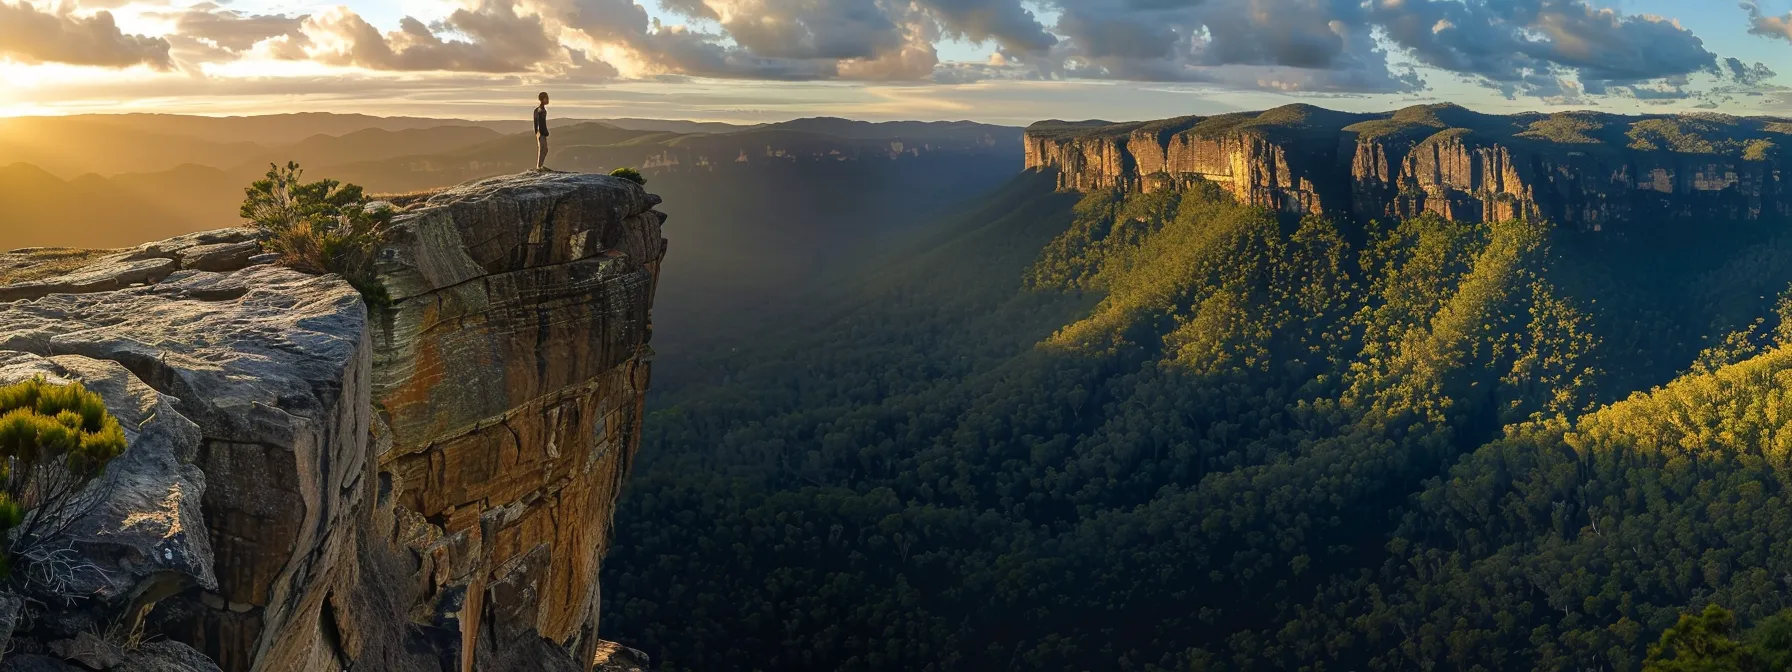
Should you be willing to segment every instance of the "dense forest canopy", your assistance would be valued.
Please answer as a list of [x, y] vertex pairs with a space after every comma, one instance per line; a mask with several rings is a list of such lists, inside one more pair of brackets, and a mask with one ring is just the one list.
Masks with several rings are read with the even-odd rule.
[[[844, 282], [816, 290], [801, 314], [767, 315], [688, 365], [717, 374], [660, 387], [605, 571], [604, 636], [647, 649], [666, 669], [715, 670], [1184, 670], [1612, 669], [1674, 669], [1675, 636], [1731, 630], [1707, 605], [1720, 605], [1752, 634], [1792, 603], [1792, 348], [1792, 303], [1780, 298], [1792, 276], [1792, 235], [1782, 222], [1714, 222], [1695, 231], [1638, 228], [1627, 237], [1565, 231], [1541, 221], [1454, 222], [1435, 217], [1365, 223], [1284, 216], [1239, 205], [1209, 186], [1153, 193], [1054, 194], [1051, 175], [1026, 174], [931, 229], [931, 237]], [[1686, 613], [1715, 624], [1671, 631]]]

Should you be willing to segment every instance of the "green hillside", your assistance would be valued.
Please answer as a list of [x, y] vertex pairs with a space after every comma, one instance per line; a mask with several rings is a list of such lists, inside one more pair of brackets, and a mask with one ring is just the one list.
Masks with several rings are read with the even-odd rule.
[[856, 277], [806, 299], [804, 316], [773, 314], [699, 360], [710, 379], [656, 380], [654, 408], [605, 574], [605, 636], [647, 649], [668, 669], [1064, 669], [1639, 669], [1647, 645], [1681, 613], [1718, 599], [1751, 621], [1784, 607], [1779, 578], [1792, 572], [1771, 517], [1781, 515], [1772, 451], [1778, 371], [1776, 298], [1792, 279], [1781, 225], [1706, 228], [1699, 239], [1613, 242], [1535, 222], [1455, 223], [1432, 217], [1367, 228], [1310, 217], [1300, 221], [1237, 205], [1213, 189], [1075, 198], [1053, 192], [1050, 175], [1024, 175]]

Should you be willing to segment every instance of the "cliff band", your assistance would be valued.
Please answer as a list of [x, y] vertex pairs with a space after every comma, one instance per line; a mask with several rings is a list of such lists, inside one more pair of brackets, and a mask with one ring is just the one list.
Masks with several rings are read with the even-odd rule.
[[1590, 112], [1490, 116], [1447, 104], [1414, 107], [1387, 114], [1350, 114], [1297, 104], [1267, 111], [1129, 123], [1046, 121], [1029, 126], [1025, 136], [1026, 167], [1059, 171], [1060, 189], [1149, 191], [1179, 188], [1194, 180], [1212, 181], [1245, 203], [1287, 212], [1354, 216], [1362, 220], [1411, 217], [1426, 212], [1461, 221], [1489, 221], [1519, 216], [1540, 217], [1583, 230], [1603, 230], [1630, 220], [1743, 221], [1792, 214], [1792, 191], [1784, 176], [1792, 140], [1792, 120], [1698, 114], [1633, 117]]

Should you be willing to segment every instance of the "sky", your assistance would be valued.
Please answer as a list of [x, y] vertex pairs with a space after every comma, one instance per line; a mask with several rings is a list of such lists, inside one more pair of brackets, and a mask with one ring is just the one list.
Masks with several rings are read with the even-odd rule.
[[868, 119], [959, 119], [1020, 125], [1044, 118], [1128, 120], [1265, 108], [1297, 101], [1362, 112], [1444, 100], [1487, 111], [1595, 109], [1629, 113], [1698, 111], [1792, 116], [1792, 0], [395, 0], [346, 0], [346, 4], [284, 0], [0, 0], [0, 116], [118, 112], [233, 114], [336, 112], [480, 119], [526, 118], [536, 91], [552, 91], [556, 117], [633, 117], [758, 122], [824, 115]]

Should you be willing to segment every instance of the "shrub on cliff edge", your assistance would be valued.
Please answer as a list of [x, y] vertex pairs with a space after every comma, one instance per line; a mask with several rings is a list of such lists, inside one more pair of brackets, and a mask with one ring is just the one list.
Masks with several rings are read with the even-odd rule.
[[125, 450], [127, 440], [118, 421], [108, 413], [102, 399], [79, 384], [55, 385], [40, 377], [0, 388], [0, 538], [11, 537], [6, 553], [0, 555], [0, 577], [10, 572], [13, 557], [35, 558], [33, 551], [48, 548], [92, 502], [81, 495], [84, 488], [104, 471], [105, 465]]
[[609, 175], [631, 181], [643, 187], [646, 183], [646, 179], [637, 169], [628, 167], [614, 169]]
[[372, 309], [389, 305], [389, 297], [373, 271], [373, 256], [382, 239], [393, 212], [386, 208], [370, 208], [361, 186], [325, 179], [305, 184], [301, 179], [303, 172], [295, 161], [283, 167], [271, 164], [265, 178], [249, 185], [240, 214], [264, 234], [263, 248], [280, 255], [280, 263], [306, 273], [337, 273], [358, 290]]

